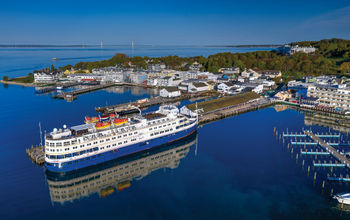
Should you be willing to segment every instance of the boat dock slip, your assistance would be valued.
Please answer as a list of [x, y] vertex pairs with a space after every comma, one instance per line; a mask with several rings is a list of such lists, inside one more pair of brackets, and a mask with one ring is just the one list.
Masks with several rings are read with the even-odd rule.
[[45, 160], [45, 150], [43, 146], [39, 146], [37, 147], [33, 147], [29, 149], [26, 149], [26, 152], [30, 159], [38, 165], [42, 166], [44, 164]]
[[[294, 145], [311, 145], [315, 146], [319, 144], [315, 142], [295, 142], [291, 141], [291, 144]], [[327, 142], [326, 144], [333, 146], [337, 146], [340, 144], [338, 143], [331, 143]]]
[[[318, 137], [323, 138], [340, 138], [340, 134], [314, 134]], [[296, 134], [290, 133], [283, 133], [283, 137], [306, 137], [307, 135], [303, 133], [294, 133]]]
[[306, 155], [330, 155], [330, 153], [328, 152], [324, 152], [310, 151], [301, 151], [301, 154]]
[[316, 167], [345, 167], [345, 164], [337, 163], [314, 163], [313, 165]]
[[326, 178], [330, 181], [340, 181], [349, 182], [350, 180], [350, 178], [349, 177], [343, 178], [345, 177], [328, 177]]
[[305, 135], [306, 134], [316, 142], [325, 150], [328, 152], [334, 157], [342, 163], [348, 168], [350, 168], [350, 162], [349, 160], [346, 156], [341, 154], [334, 148], [329, 144], [324, 141], [320, 138], [318, 137], [310, 131], [305, 131]]

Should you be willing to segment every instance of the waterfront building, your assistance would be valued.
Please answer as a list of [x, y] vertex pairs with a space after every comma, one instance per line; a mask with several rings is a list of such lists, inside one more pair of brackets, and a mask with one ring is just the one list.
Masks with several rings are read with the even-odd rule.
[[62, 73], [58, 71], [54, 71], [52, 72], [48, 70], [41, 70], [39, 71], [34, 71], [34, 82], [37, 83], [52, 83], [56, 82]]
[[148, 77], [146, 73], [138, 72], [136, 73], [132, 73], [129, 75], [130, 79], [130, 82], [136, 84], [147, 84], [147, 81]]
[[181, 96], [181, 91], [176, 87], [167, 87], [160, 90], [160, 96], [163, 97], [168, 98], [177, 97]]
[[313, 84], [308, 86], [307, 92], [307, 96], [317, 98], [317, 102], [320, 104], [331, 107], [338, 108], [345, 110], [350, 110], [350, 89], [346, 87], [346, 84], [339, 86], [325, 85]]

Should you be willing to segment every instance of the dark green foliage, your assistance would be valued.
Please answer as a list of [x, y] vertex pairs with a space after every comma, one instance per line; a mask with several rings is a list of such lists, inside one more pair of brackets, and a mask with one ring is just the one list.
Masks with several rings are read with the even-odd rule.
[[[283, 79], [291, 79], [300, 78], [306, 75], [314, 75], [333, 74], [346, 73], [349, 65], [344, 62], [350, 62], [350, 40], [334, 39], [329, 40], [297, 42], [292, 44], [297, 44], [300, 46], [313, 46], [317, 48], [317, 52], [313, 54], [297, 53], [292, 56], [285, 56], [280, 54], [275, 51], [261, 51], [242, 53], [237, 53], [233, 54], [228, 52], [211, 55], [207, 58], [202, 56], [192, 57], [169, 56], [153, 58], [136, 56], [131, 58], [124, 54], [115, 54], [111, 59], [107, 60], [92, 62], [82, 62], [78, 63], [73, 67], [76, 69], [87, 69], [91, 71], [94, 68], [98, 68], [118, 65], [124, 67], [129, 67], [131, 64], [138, 68], [146, 68], [147, 63], [163, 63], [169, 68], [176, 70], [188, 70], [188, 66], [195, 62], [202, 64], [202, 70], [212, 72], [216, 72], [221, 68], [234, 67], [238, 67], [242, 70], [245, 68], [255, 68], [263, 70], [269, 69], [282, 71], [284, 75]], [[62, 70], [69, 69], [73, 66], [69, 65], [62, 68]]]
[[7, 76], [3, 76], [3, 81], [8, 81], [9, 79], [9, 77]]

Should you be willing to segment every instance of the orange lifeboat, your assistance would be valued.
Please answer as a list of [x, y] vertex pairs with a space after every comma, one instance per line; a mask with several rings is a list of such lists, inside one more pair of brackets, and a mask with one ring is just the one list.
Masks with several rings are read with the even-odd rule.
[[125, 189], [130, 187], [131, 185], [132, 184], [128, 181], [120, 183], [118, 183], [117, 186], [118, 191], [121, 191]]
[[110, 114], [109, 113], [109, 117], [112, 119], [116, 117], [116, 114], [112, 114], [114, 113]]
[[87, 123], [94, 123], [99, 121], [99, 118], [97, 117], [87, 117], [86, 115], [85, 120], [84, 122]]
[[102, 129], [110, 127], [111, 123], [109, 122], [99, 122], [95, 124], [95, 127], [98, 129]]
[[125, 118], [123, 118], [121, 119], [117, 118], [113, 120], [114, 125], [117, 125], [115, 126], [127, 123], [129, 121]]

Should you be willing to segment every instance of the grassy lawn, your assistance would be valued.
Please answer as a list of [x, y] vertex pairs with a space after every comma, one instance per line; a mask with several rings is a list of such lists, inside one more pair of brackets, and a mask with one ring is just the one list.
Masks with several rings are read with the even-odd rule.
[[[198, 103], [198, 109], [203, 109], [205, 113], [206, 112], [212, 111], [217, 109], [222, 108], [247, 102], [247, 101], [258, 98], [261, 96], [254, 92], [248, 92], [242, 94], [234, 95], [207, 101], [201, 102]], [[195, 110], [196, 106], [195, 104], [191, 104], [187, 106], [190, 110]]]
[[10, 81], [21, 83], [33, 83], [34, 79], [34, 77], [32, 74], [27, 76], [14, 78], [9, 80]]

